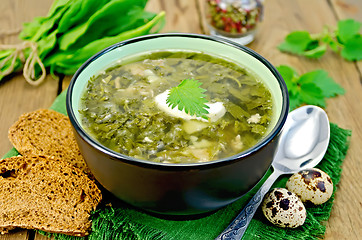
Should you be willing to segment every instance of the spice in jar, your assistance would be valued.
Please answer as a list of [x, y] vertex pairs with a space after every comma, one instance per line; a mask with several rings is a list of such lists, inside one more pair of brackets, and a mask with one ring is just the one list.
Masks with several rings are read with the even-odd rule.
[[262, 6], [260, 1], [254, 0], [255, 1], [235, 0], [231, 1], [225, 0], [207, 0], [207, 18], [210, 24], [215, 30], [225, 32], [229, 34], [233, 34], [242, 35], [254, 30], [260, 20], [262, 12]]

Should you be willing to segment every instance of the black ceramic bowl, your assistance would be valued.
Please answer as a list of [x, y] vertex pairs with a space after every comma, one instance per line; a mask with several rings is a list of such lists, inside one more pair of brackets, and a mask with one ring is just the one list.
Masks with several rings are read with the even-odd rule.
[[[274, 67], [260, 55], [245, 47], [226, 40], [208, 36], [193, 34], [170, 33], [172, 34], [159, 34], [143, 36], [118, 43], [98, 53], [81, 66], [74, 76], [68, 89], [66, 105], [70, 120], [75, 130], [75, 135], [81, 151], [90, 169], [100, 184], [120, 199], [132, 205], [155, 213], [180, 215], [199, 214], [220, 208], [235, 201], [254, 187], [264, 176], [271, 164], [276, 149], [279, 136], [287, 117], [289, 104], [287, 89], [283, 79]], [[273, 97], [275, 113], [269, 133], [257, 144], [250, 149], [228, 158], [207, 162], [191, 164], [181, 164], [159, 163], [135, 159], [115, 152], [103, 146], [94, 139], [83, 129], [78, 111], [80, 98], [90, 77], [97, 74], [124, 57], [150, 50], [166, 50], [168, 49], [189, 50], [200, 51], [229, 59], [244, 66], [259, 77], [271, 91]]]

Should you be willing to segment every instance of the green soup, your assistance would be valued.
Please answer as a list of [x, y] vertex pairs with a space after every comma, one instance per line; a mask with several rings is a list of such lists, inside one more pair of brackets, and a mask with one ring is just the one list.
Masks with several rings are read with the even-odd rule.
[[[161, 51], [148, 53], [131, 57], [106, 70], [98, 75], [91, 78], [82, 97], [80, 113], [83, 126], [87, 132], [103, 145], [112, 150], [139, 159], [167, 163], [195, 163], [215, 160], [231, 156], [250, 148], [263, 138], [267, 132], [273, 113], [273, 105], [271, 93], [263, 83], [241, 66], [224, 59], [198, 52], [176, 51]], [[195, 79], [202, 83], [201, 87], [206, 90], [206, 98], [209, 104], [219, 105], [216, 109], [219, 119], [188, 119], [184, 117], [170, 114], [159, 106], [157, 96], [178, 85], [185, 79]]]

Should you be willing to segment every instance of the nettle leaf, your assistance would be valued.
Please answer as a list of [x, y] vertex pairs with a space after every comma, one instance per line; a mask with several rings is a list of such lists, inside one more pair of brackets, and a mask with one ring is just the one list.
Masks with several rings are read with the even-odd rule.
[[319, 58], [324, 55], [328, 48], [339, 54], [347, 60], [354, 61], [362, 60], [362, 38], [360, 32], [360, 30], [362, 23], [351, 19], [344, 20], [338, 21], [337, 29], [333, 31], [329, 30], [329, 27], [325, 26], [321, 32], [316, 34], [311, 34], [306, 31], [295, 31], [290, 33], [285, 37], [284, 42], [277, 47], [281, 51], [303, 56], [310, 58]]
[[303, 55], [310, 58], [319, 58], [324, 55], [327, 49], [327, 46], [325, 45], [321, 45], [319, 46], [318, 46], [313, 49], [303, 52]]
[[307, 48], [311, 48], [312, 44], [315, 44], [315, 42], [311, 37], [308, 31], [296, 31], [292, 32], [285, 37], [285, 41], [278, 46], [279, 50], [286, 52], [288, 52], [298, 54], [303, 54], [303, 53]]
[[300, 82], [303, 83], [307, 82], [309, 83], [313, 82], [316, 86], [320, 88], [324, 97], [334, 97], [337, 95], [343, 95], [346, 91], [338, 84], [329, 76], [328, 77], [328, 72], [324, 70], [315, 70], [304, 74], [300, 76]]
[[344, 44], [344, 47], [341, 52], [342, 57], [346, 59], [347, 60], [354, 61], [358, 61], [362, 59], [362, 37], [361, 35], [357, 35], [352, 38], [348, 39]]
[[289, 107], [290, 111], [291, 111], [299, 107], [303, 104], [303, 99], [298, 95], [294, 96], [289, 96]]
[[289, 66], [285, 65], [281, 65], [277, 67], [278, 72], [280, 73], [284, 80], [289, 81], [294, 81], [298, 76], [298, 75], [297, 71], [293, 68]]
[[305, 31], [297, 31], [291, 33], [286, 37], [284, 42], [277, 47], [282, 51], [296, 54], [305, 56], [311, 58], [318, 58], [322, 56], [325, 52], [327, 50], [327, 46], [325, 45], [320, 45], [320, 41], [313, 39], [309, 33]]
[[298, 75], [295, 69], [289, 66], [285, 65], [281, 65], [277, 67], [278, 72], [280, 73], [284, 80], [287, 86], [289, 93], [289, 94], [296, 95], [297, 93], [297, 87]]
[[360, 28], [362, 24], [361, 22], [356, 21], [352, 19], [345, 19], [347, 20], [342, 20], [338, 22], [338, 27], [336, 33], [337, 36], [340, 41], [340, 42], [345, 43], [350, 39], [355, 37], [356, 35], [360, 35], [359, 32]]
[[297, 72], [291, 67], [285, 65], [277, 66], [277, 69], [283, 78], [287, 85], [290, 103], [290, 111], [304, 104], [308, 104], [315, 105], [322, 107], [326, 107], [326, 98], [328, 98], [343, 94], [345, 93], [345, 90], [331, 78], [325, 70], [315, 70], [298, 76]]
[[307, 46], [304, 50], [304, 51], [308, 51], [313, 50], [319, 47], [320, 45], [319, 41], [317, 40], [311, 40]]
[[316, 105], [321, 107], [325, 107], [326, 105], [322, 91], [319, 87], [317, 87], [315, 83], [311, 82], [312, 83], [307, 83], [300, 85], [299, 93], [300, 95], [300, 100], [304, 103], [312, 105]]
[[170, 89], [170, 92], [166, 101], [169, 107], [173, 108], [178, 107], [178, 110], [182, 111], [183, 110], [188, 114], [192, 116], [201, 117], [205, 119], [208, 119], [206, 115], [208, 113], [207, 109], [210, 107], [205, 104], [208, 101], [204, 98], [207, 96], [203, 94], [206, 90], [200, 87], [202, 83], [194, 79], [185, 79], [177, 86]]

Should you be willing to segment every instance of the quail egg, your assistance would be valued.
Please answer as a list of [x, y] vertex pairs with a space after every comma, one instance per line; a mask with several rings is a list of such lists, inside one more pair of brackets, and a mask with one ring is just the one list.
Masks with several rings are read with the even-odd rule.
[[297, 173], [292, 175], [289, 179], [286, 184], [286, 188], [290, 191], [298, 195], [300, 199], [304, 202], [310, 202], [316, 205], [322, 204], [326, 202], [331, 196], [333, 192], [333, 183], [331, 179], [328, 174], [316, 168], [309, 169], [303, 170]]
[[282, 227], [295, 228], [300, 226], [304, 224], [306, 217], [306, 209], [301, 201], [298, 196], [284, 188], [275, 188], [269, 192], [264, 199], [262, 205], [262, 211], [266, 218], [272, 223], [278, 226]]

